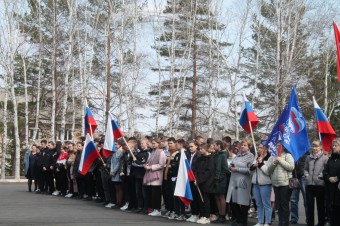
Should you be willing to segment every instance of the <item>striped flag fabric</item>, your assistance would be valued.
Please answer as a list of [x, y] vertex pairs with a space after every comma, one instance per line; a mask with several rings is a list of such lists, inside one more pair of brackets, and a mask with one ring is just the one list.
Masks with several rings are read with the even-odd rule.
[[[244, 105], [240, 118], [239, 122], [243, 129], [249, 134], [250, 134], [252, 130], [256, 127], [259, 122], [259, 121], [250, 104], [245, 95], [246, 94], [243, 94], [244, 100]], [[251, 124], [251, 129], [250, 127]]]
[[112, 114], [110, 112], [108, 115], [106, 131], [105, 136], [105, 138], [103, 150], [103, 155], [106, 159], [107, 158], [113, 154], [115, 151], [116, 153], [115, 141], [120, 138], [124, 136], [123, 132], [122, 132], [113, 118]]
[[96, 159], [100, 158], [100, 155], [92, 139], [89, 134], [86, 134], [86, 138], [84, 148], [82, 152], [80, 163], [78, 169], [78, 170], [82, 175], [86, 175], [86, 174]]
[[85, 101], [85, 119], [84, 121], [85, 125], [85, 129], [84, 134], [90, 134], [90, 136], [94, 136], [93, 135], [97, 127], [97, 123], [93, 116], [93, 115], [90, 109], [87, 104], [87, 101]]
[[334, 130], [331, 125], [326, 116], [321, 109], [317, 103], [313, 95], [314, 108], [316, 120], [317, 128], [320, 135], [322, 146], [324, 151], [330, 153], [331, 148], [332, 144], [332, 141], [336, 138], [336, 134]]
[[181, 154], [179, 168], [177, 178], [174, 195], [179, 197], [180, 200], [187, 206], [191, 203], [193, 199], [190, 183], [191, 182], [196, 180], [194, 175], [190, 167], [190, 165], [183, 150], [182, 149]]

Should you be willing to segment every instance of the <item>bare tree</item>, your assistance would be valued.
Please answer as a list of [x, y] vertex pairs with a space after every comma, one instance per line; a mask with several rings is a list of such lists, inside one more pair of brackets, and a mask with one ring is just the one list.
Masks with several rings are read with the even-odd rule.
[[8, 136], [7, 132], [8, 128], [7, 124], [8, 114], [7, 109], [8, 103], [7, 105], [8, 99], [8, 88], [7, 90], [8, 84], [8, 77], [6, 73], [2, 76], [4, 76], [4, 96], [3, 123], [4, 128], [3, 129], [2, 142], [1, 147], [2, 145], [2, 151], [1, 170], [1, 179], [5, 179], [6, 167], [6, 160], [7, 142], [7, 136]]
[[67, 107], [68, 106], [67, 102], [68, 98], [69, 82], [69, 77], [71, 73], [71, 66], [73, 62], [73, 48], [74, 42], [73, 44], [74, 26], [73, 20], [74, 16], [73, 14], [74, 10], [74, 2], [73, 0], [69, 0], [67, 1], [69, 12], [69, 32], [68, 30], [69, 36], [68, 51], [67, 58], [67, 62], [66, 71], [64, 77], [64, 92], [62, 105], [61, 124], [61, 129], [60, 127], [61, 133], [60, 138], [62, 142], [64, 140], [65, 132], [66, 117]]

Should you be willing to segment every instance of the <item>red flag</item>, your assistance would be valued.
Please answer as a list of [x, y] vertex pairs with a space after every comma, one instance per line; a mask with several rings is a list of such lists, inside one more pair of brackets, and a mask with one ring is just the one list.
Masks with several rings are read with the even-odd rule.
[[333, 22], [334, 31], [336, 44], [337, 50], [337, 70], [338, 78], [338, 82], [340, 82], [340, 33], [339, 29], [336, 24], [337, 23]]

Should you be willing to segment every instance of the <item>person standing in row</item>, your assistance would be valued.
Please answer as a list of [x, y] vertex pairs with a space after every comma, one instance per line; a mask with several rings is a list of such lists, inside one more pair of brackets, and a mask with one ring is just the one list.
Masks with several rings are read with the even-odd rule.
[[37, 186], [36, 173], [37, 169], [36, 168], [37, 150], [37, 147], [34, 143], [31, 148], [31, 150], [29, 150], [25, 153], [24, 160], [24, 166], [25, 176], [28, 180], [28, 191], [31, 192], [32, 190], [32, 183], [34, 179], [35, 190], [34, 188], [34, 192], [35, 191], [37, 190]]
[[312, 151], [310, 155], [306, 159], [304, 170], [304, 174], [306, 182], [306, 189], [307, 207], [308, 205], [307, 212], [307, 226], [314, 226], [314, 204], [316, 199], [318, 218], [318, 226], [323, 226], [325, 222], [325, 191], [324, 182], [322, 174], [325, 166], [327, 164], [328, 158], [324, 153], [321, 146], [321, 142], [317, 140], [312, 142]]
[[340, 185], [339, 181], [340, 177], [340, 138], [336, 138], [332, 143], [332, 153], [327, 163], [323, 172], [326, 188], [326, 202], [328, 202], [331, 220], [331, 226], [339, 226], [340, 224]]
[[250, 205], [251, 178], [250, 168], [254, 161], [254, 155], [249, 151], [252, 146], [252, 142], [248, 139], [244, 138], [242, 141], [240, 150], [231, 162], [230, 166], [231, 176], [227, 196], [226, 201], [230, 204], [233, 216], [235, 219], [234, 223], [244, 226], [247, 225], [248, 212]]
[[149, 158], [144, 167], [146, 171], [144, 175], [143, 182], [146, 191], [147, 203], [147, 208], [153, 211], [147, 215], [154, 216], [162, 216], [160, 211], [161, 207], [162, 187], [163, 175], [163, 171], [166, 160], [165, 154], [161, 146], [161, 141], [158, 139], [151, 139], [151, 153]]
[[282, 150], [282, 153], [278, 156], [272, 156], [268, 161], [268, 172], [271, 176], [273, 186], [275, 195], [275, 205], [278, 210], [279, 220], [279, 226], [289, 226], [289, 217], [290, 213], [289, 204], [291, 194], [291, 190], [289, 187], [289, 178], [291, 178], [292, 170], [293, 172], [295, 166], [294, 164], [294, 160], [291, 154], [287, 152], [287, 151], [284, 147], [281, 142], [278, 142], [276, 146], [277, 150]]
[[271, 197], [272, 189], [271, 180], [265, 166], [267, 162], [270, 157], [270, 153], [269, 153], [267, 148], [260, 144], [258, 148], [259, 154], [256, 162], [250, 169], [255, 172], [252, 175], [253, 193], [256, 202], [257, 210], [257, 215], [258, 223], [254, 226], [269, 226], [272, 221], [272, 216]]

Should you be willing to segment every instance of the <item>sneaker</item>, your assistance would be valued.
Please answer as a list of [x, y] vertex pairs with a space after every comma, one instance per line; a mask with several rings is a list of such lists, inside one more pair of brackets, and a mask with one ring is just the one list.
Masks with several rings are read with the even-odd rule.
[[270, 226], [270, 224], [265, 224], [262, 226]]
[[255, 225], [253, 226], [264, 226], [264, 224], [258, 223]]
[[183, 215], [179, 215], [181, 216], [175, 217], [175, 220], [182, 221], [186, 220], [185, 216]]
[[72, 195], [74, 194], [70, 193], [64, 196], [67, 198], [72, 198], [74, 196]]
[[171, 213], [171, 211], [167, 211], [161, 216], [165, 217], [169, 217]]
[[173, 212], [171, 212], [170, 217], [169, 215], [168, 219], [172, 220], [179, 217], [178, 215]]
[[158, 210], [152, 210], [154, 211], [148, 214], [150, 216], [161, 216], [161, 212]]
[[201, 217], [197, 222], [197, 223], [202, 224], [210, 224], [210, 219], [205, 217]]
[[61, 192], [57, 190], [53, 192], [52, 195], [54, 196], [58, 196], [60, 193]]
[[128, 209], [129, 203], [124, 203], [126, 204], [119, 209], [123, 211], [124, 211]]
[[196, 223], [199, 219], [198, 215], [193, 215], [185, 221], [190, 222]]
[[210, 222], [213, 223], [220, 223], [218, 224], [226, 222], [226, 220], [225, 216], [220, 215], [216, 220]]
[[210, 219], [211, 222], [217, 220], [218, 219], [217, 215], [213, 214], [211, 214]]
[[105, 205], [105, 208], [111, 208], [115, 206], [115, 204], [111, 203], [107, 203], [109, 204]]

